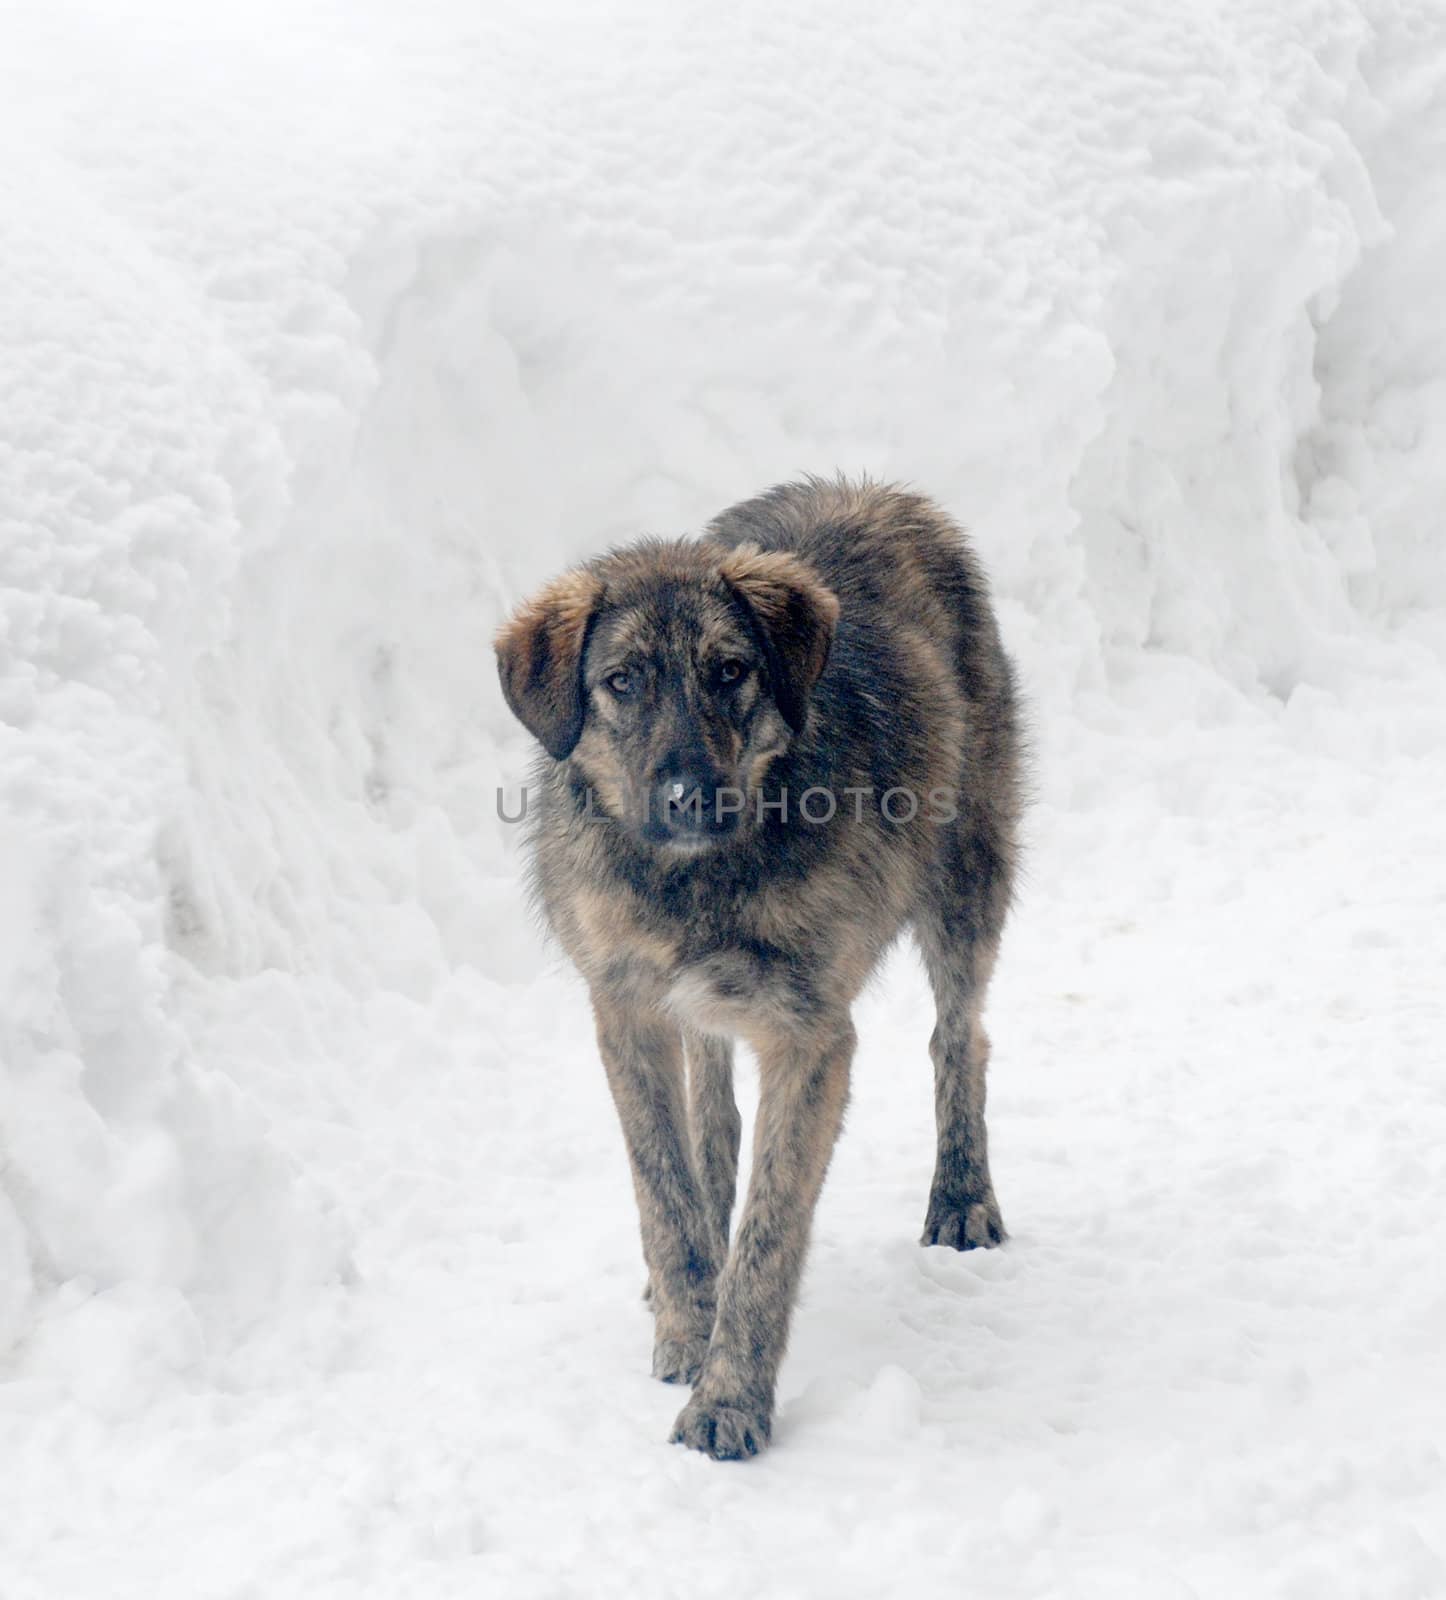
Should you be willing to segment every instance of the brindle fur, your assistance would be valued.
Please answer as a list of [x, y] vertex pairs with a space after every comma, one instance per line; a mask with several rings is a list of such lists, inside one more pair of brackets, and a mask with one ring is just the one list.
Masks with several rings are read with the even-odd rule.
[[[1005, 1236], [990, 1178], [984, 1111], [988, 1045], [980, 1017], [1014, 878], [1021, 780], [1014, 684], [977, 561], [959, 530], [928, 500], [894, 487], [813, 480], [779, 487], [719, 515], [698, 541], [644, 542], [600, 558], [554, 582], [502, 629], [497, 646], [507, 700], [546, 747], [534, 813], [536, 886], [550, 924], [591, 988], [600, 1048], [631, 1158], [656, 1325], [653, 1370], [663, 1380], [697, 1383], [672, 1437], [720, 1459], [752, 1455], [769, 1440], [776, 1380], [815, 1205], [844, 1112], [855, 1037], [849, 1009], [872, 970], [904, 926], [914, 929], [937, 1001], [933, 1038], [938, 1147], [922, 1242], [964, 1249], [997, 1245]], [[738, 831], [714, 841], [660, 841], [641, 832], [640, 805], [682, 762], [748, 795]], [[731, 1254], [728, 1249], [739, 1141], [730, 1044], [736, 1036], [756, 1052], [761, 1075], [753, 1170]], [[814, 827], [775, 803], [817, 787], [838, 797], [833, 821]], [[921, 798], [917, 817], [895, 824], [882, 814], [878, 797], [898, 787]], [[743, 663], [745, 679], [722, 688], [720, 658]], [[618, 662], [630, 665], [623, 698], [607, 682]]]

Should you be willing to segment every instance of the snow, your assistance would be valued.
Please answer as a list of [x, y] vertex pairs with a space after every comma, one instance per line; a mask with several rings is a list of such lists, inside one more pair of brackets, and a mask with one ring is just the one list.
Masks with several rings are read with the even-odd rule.
[[[368, 4], [186, 7], [12, 6], [0, 27], [0, 1595], [34, 1597], [858, 1595], [1432, 1597], [1446, 1593], [1446, 1077], [1442, 1064], [1446, 753], [1446, 301], [1446, 18], [1434, 3], [959, 5]], [[916, 1247], [931, 1160], [927, 987], [904, 949], [861, 1005], [853, 1106], [820, 1208], [770, 1453], [724, 1468], [663, 1443], [681, 1396], [651, 1381], [631, 1188], [579, 986], [530, 924], [495, 791], [523, 783], [529, 754], [496, 689], [489, 636], [509, 604], [569, 559], [639, 532], [684, 530], [772, 480], [837, 467], [914, 480], [974, 528], [1035, 712], [1029, 874], [992, 994], [991, 1136], [1009, 1247], [961, 1256]]]

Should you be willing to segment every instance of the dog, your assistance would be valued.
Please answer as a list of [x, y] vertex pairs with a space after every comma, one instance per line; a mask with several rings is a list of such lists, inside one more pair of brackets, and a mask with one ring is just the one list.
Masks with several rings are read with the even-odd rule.
[[[1015, 879], [1021, 796], [1021, 739], [1016, 687], [978, 561], [961, 531], [930, 500], [895, 486], [812, 479], [777, 487], [720, 514], [697, 539], [642, 541], [592, 560], [550, 583], [502, 626], [495, 643], [505, 701], [543, 747], [531, 817], [534, 888], [547, 921], [590, 988], [597, 1038], [631, 1163], [655, 1323], [654, 1376], [695, 1387], [671, 1438], [719, 1460], [753, 1456], [770, 1441], [776, 1384], [815, 1205], [844, 1115], [855, 1036], [850, 1007], [891, 943], [909, 926], [923, 955], [938, 1010], [932, 1041], [938, 1150], [921, 1243], [964, 1250], [997, 1246], [1006, 1236], [990, 1177], [985, 1120], [986, 1036], [980, 1017]], [[734, 1039], [755, 1051], [760, 1085], [751, 1179], [729, 1253], [741, 1124], [731, 1084]]]

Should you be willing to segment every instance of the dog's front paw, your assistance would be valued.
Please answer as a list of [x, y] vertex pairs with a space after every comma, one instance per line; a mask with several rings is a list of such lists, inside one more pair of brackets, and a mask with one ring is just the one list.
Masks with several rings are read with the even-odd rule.
[[708, 1348], [709, 1338], [705, 1336], [681, 1339], [658, 1339], [654, 1347], [652, 1369], [652, 1376], [664, 1382], [696, 1384]]
[[1006, 1237], [999, 1206], [993, 1195], [989, 1193], [981, 1199], [952, 1202], [936, 1197], [931, 1199], [920, 1243], [926, 1246], [939, 1245], [962, 1251], [978, 1248], [991, 1248], [1003, 1243]]
[[754, 1408], [741, 1401], [734, 1404], [709, 1398], [700, 1393], [694, 1396], [678, 1416], [670, 1440], [700, 1451], [716, 1460], [740, 1460], [756, 1455], [768, 1444], [771, 1433], [771, 1419], [766, 1411]]

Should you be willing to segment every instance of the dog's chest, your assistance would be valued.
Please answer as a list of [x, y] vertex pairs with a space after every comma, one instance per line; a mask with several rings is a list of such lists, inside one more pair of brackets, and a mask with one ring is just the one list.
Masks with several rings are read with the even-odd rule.
[[666, 1006], [682, 1021], [703, 1032], [751, 1037], [762, 1030], [771, 1031], [801, 1018], [810, 1009], [808, 992], [795, 967], [781, 956], [766, 949], [722, 949], [679, 966], [672, 975], [665, 997]]
[[807, 1008], [808, 990], [798, 958], [769, 940], [759, 918], [729, 917], [718, 907], [691, 906], [687, 915], [676, 915], [624, 888], [583, 893], [573, 898], [568, 919], [572, 936], [564, 940], [584, 976], [611, 989], [631, 990], [638, 1000], [662, 1005], [680, 1020], [704, 1032], [746, 1035], [762, 1024], [775, 1025]]

